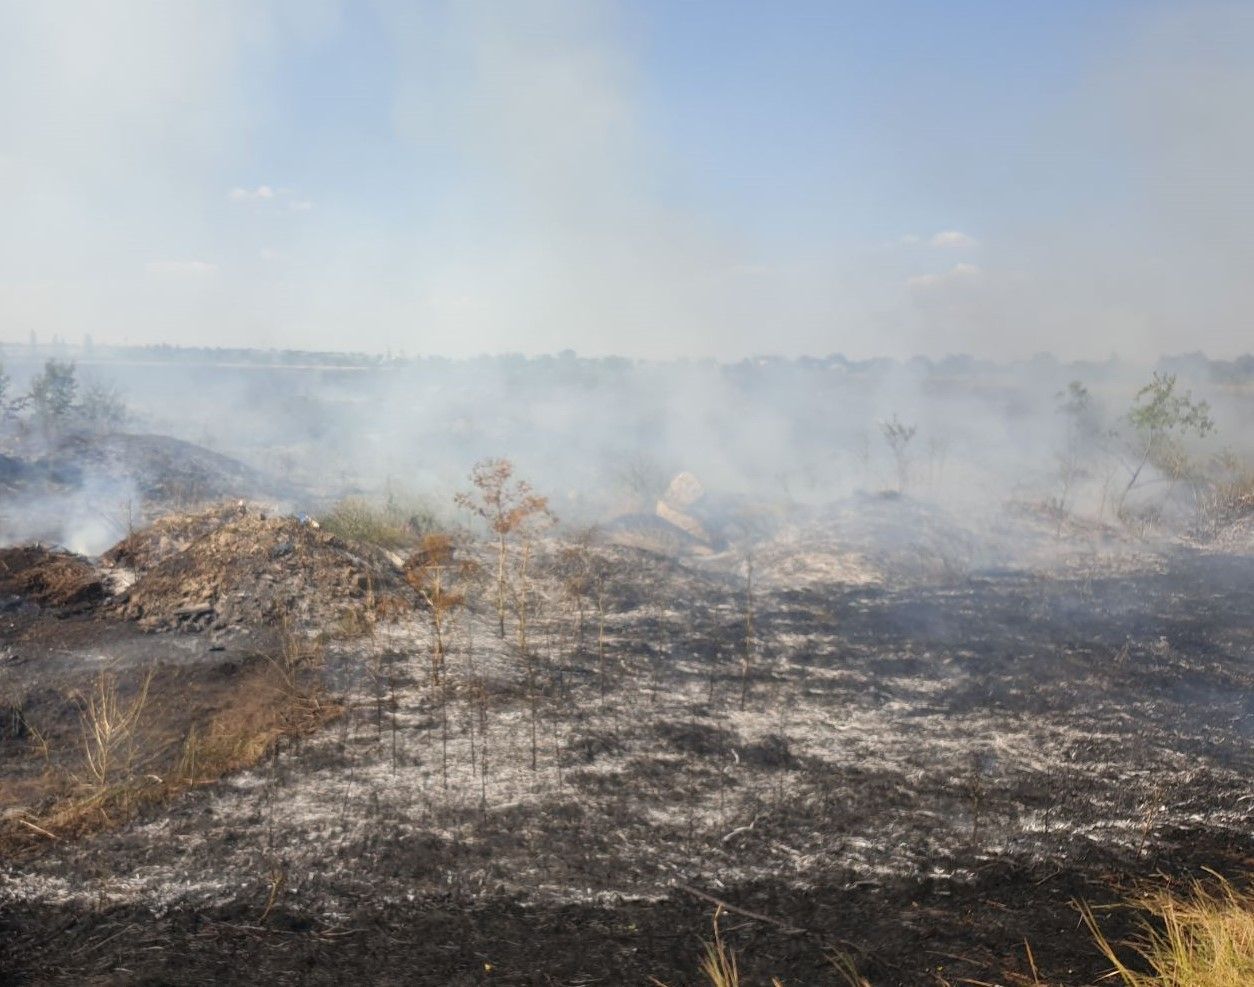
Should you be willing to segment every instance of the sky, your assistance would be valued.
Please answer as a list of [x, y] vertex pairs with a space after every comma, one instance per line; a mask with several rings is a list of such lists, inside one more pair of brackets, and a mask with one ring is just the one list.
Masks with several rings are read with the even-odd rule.
[[460, 356], [505, 352], [737, 359], [754, 354], [1022, 357], [1047, 350], [1068, 359], [1198, 351], [1225, 358], [1254, 349], [1250, 323], [1254, 230], [1254, 3], [987, 2], [612, 0], [0, 0], [0, 340], [51, 339], [341, 350]]

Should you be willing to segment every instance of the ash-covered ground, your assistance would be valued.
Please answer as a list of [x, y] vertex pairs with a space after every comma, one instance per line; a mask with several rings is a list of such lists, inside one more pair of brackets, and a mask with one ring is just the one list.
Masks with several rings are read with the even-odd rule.
[[[0, 974], [15, 983], [300, 983], [565, 984], [696, 983], [701, 944], [722, 901], [722, 929], [749, 983], [844, 983], [831, 957], [845, 955], [872, 984], [1093, 983], [1106, 969], [1074, 906], [1111, 904], [1143, 880], [1187, 880], [1211, 870], [1238, 879], [1254, 865], [1254, 622], [1254, 554], [1174, 541], [1149, 545], [1110, 529], [1061, 527], [1023, 511], [959, 520], [906, 497], [863, 497], [785, 517], [719, 551], [668, 555], [639, 547], [640, 537], [537, 536], [499, 636], [490, 544], [460, 544], [454, 558], [483, 566], [465, 606], [448, 611], [443, 675], [434, 681], [432, 613], [407, 588], [400, 559], [246, 507], [174, 522], [89, 565], [100, 577], [88, 593], [78, 566], [64, 598], [7, 596], [0, 677], [10, 726], [0, 742], [5, 823], [29, 837], [8, 847], [0, 876]], [[38, 785], [75, 746], [84, 689], [103, 666], [122, 676], [146, 669], [191, 712], [257, 693], [278, 626], [311, 644], [299, 659], [339, 713], [315, 729], [280, 734], [251, 768], [144, 804], [134, 817], [71, 839], [36, 822]], [[1112, 938], [1129, 932], [1134, 918], [1121, 910], [1097, 913]], [[29, 727], [47, 741], [40, 763]]]

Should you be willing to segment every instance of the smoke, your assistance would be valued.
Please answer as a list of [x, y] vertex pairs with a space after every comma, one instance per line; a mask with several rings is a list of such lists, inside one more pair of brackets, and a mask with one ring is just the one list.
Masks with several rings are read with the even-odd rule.
[[[807, 162], [803, 183], [765, 173], [760, 194], [719, 179], [701, 145], [677, 130], [683, 75], [658, 76], [658, 37], [692, 31], [694, 65], [732, 71], [742, 53], [733, 37], [685, 17], [608, 2], [442, 3], [80, 3], [0, 5], [0, 255], [0, 316], [17, 330], [110, 342], [222, 343], [455, 354], [562, 351], [666, 358], [843, 352], [857, 357], [968, 352], [1006, 359], [1044, 350], [1085, 358], [1201, 347], [1222, 356], [1242, 349], [1251, 243], [1254, 126], [1244, 111], [1254, 93], [1247, 53], [1254, 41], [1254, 16], [1243, 4], [1138, 5], [1083, 22], [1093, 43], [1039, 41], [1067, 72], [1042, 96], [1037, 77], [979, 78], [959, 100], [953, 83], [934, 85], [909, 62], [910, 27], [902, 25], [904, 50], [848, 51], [876, 70], [856, 86], [834, 75], [828, 91], [763, 76], [755, 93], [780, 120], [778, 150], [726, 164]], [[765, 134], [736, 132], [741, 116], [699, 122], [717, 146], [757, 152]], [[814, 142], [788, 128], [821, 126], [830, 103], [833, 130]], [[869, 12], [828, 41], [853, 46]], [[809, 73], [814, 52], [796, 36], [794, 60]], [[728, 77], [728, 102], [744, 98], [746, 79]], [[1013, 12], [992, 13], [989, 29], [1011, 29]]]
[[[252, 366], [234, 356], [194, 354], [150, 368], [126, 365], [152, 356], [118, 350], [100, 369], [128, 393], [140, 429], [195, 441], [287, 478], [313, 500], [396, 484], [447, 495], [479, 456], [509, 455], [580, 518], [603, 518], [626, 499], [624, 474], [657, 478], [691, 468], [715, 490], [810, 504], [895, 485], [897, 469], [880, 429], [892, 417], [920, 428], [910, 447], [914, 484], [954, 506], [1048, 494], [1063, 431], [1054, 396], [1072, 376], [1087, 379], [1117, 418], [1158, 353], [1204, 348], [1221, 357], [1245, 348], [1254, 219], [1254, 127], [1244, 109], [1254, 96], [1254, 13], [1237, 4], [1137, 5], [1083, 21], [1089, 38], [1047, 36], [1027, 61], [1051, 65], [1053, 88], [991, 56], [984, 73], [937, 80], [910, 61], [926, 28], [900, 24], [901, 47], [860, 45], [876, 14], [862, 11], [840, 27], [818, 18], [810, 39], [790, 16], [752, 13], [784, 50], [774, 61], [707, 19], [611, 2], [464, 2], [80, 3], [0, 3], [0, 312], [11, 335], [140, 342], [420, 353], [421, 361], [320, 370], [320, 365]], [[1118, 350], [1141, 365], [1074, 367], [1023, 359], [1038, 351], [1098, 360]], [[859, 367], [834, 359], [785, 362], [757, 356], [836, 353], [898, 360]], [[43, 350], [9, 350], [10, 370], [30, 376]], [[910, 361], [966, 351], [1004, 363]], [[44, 513], [22, 509], [17, 535], [46, 528]], [[713, 75], [728, 87], [715, 102], [691, 102]], [[852, 65], [829, 74], [827, 45], [840, 45]], [[1235, 435], [1248, 417], [1239, 402], [1224, 410]], [[1014, 28], [1014, 14], [990, 13], [990, 31]], [[666, 44], [685, 49], [684, 65], [667, 63]], [[638, 361], [578, 361], [566, 351]], [[120, 494], [86, 485], [88, 503]], [[730, 113], [736, 101], [757, 101], [754, 113]]]

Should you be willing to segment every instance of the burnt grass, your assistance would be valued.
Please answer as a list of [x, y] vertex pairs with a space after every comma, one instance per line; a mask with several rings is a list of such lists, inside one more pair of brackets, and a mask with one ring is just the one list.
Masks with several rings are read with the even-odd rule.
[[[753, 647], [743, 712], [744, 589], [735, 569], [623, 555], [608, 586], [609, 684], [600, 698], [603, 663], [590, 636], [547, 649], [537, 694], [541, 741], [556, 750], [528, 782], [528, 694], [522, 677], [498, 673], [492, 717], [517, 716], [517, 747], [492, 756], [515, 762], [518, 786], [482, 798], [472, 769], [444, 789], [439, 782], [440, 713], [420, 692], [423, 665], [411, 668], [399, 755], [389, 755], [388, 714], [368, 701], [320, 741], [295, 742], [234, 788], [194, 790], [132, 825], [4, 864], [0, 896], [0, 980], [11, 983], [168, 983], [647, 984], [693, 984], [717, 898], [734, 907], [720, 922], [747, 984], [841, 984], [829, 956], [845, 953], [872, 984], [1032, 983], [1026, 941], [1045, 984], [1092, 984], [1107, 971], [1074, 905], [1110, 906], [1145, 882], [1184, 882], [1213, 871], [1241, 881], [1254, 867], [1254, 673], [1254, 558], [1175, 551], [1146, 562], [1083, 571], [993, 570], [918, 583], [763, 582], [755, 594]], [[348, 778], [322, 824], [282, 810]], [[108, 895], [40, 893], [41, 880], [76, 888], [135, 878], [139, 891]], [[1136, 916], [1121, 907], [1097, 913], [1112, 940], [1133, 932]], [[433, 777], [432, 785], [402, 797], [388, 777], [394, 778]], [[473, 707], [458, 705], [455, 719], [462, 742]], [[346, 683], [347, 652], [327, 672]]]

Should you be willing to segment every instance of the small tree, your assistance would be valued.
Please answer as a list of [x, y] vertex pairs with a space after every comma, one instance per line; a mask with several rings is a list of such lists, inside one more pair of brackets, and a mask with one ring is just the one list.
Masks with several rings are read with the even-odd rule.
[[585, 641], [586, 611], [596, 588], [596, 577], [594, 561], [591, 548], [596, 536], [595, 528], [586, 528], [579, 532], [571, 543], [563, 547], [558, 556], [559, 569], [564, 597], [574, 606], [577, 615], [576, 638], [576, 652], [582, 654]]
[[543, 521], [556, 520], [549, 510], [547, 498], [537, 495], [526, 481], [514, 478], [514, 466], [508, 459], [484, 459], [475, 465], [470, 475], [474, 490], [457, 494], [454, 502], [484, 519], [497, 541], [497, 575], [496, 598], [499, 636], [504, 637], [507, 602], [507, 562], [510, 540], [520, 532]]
[[125, 424], [129, 414], [126, 403], [119, 389], [112, 385], [94, 382], [85, 385], [80, 399], [74, 409], [74, 417], [85, 427], [95, 432], [107, 432], [116, 430]]
[[405, 578], [427, 605], [433, 634], [431, 661], [432, 684], [439, 685], [445, 672], [447, 626], [454, 612], [465, 604], [465, 594], [458, 584], [474, 572], [473, 562], [456, 562], [452, 538], [443, 534], [428, 534], [423, 539], [420, 550], [409, 559], [405, 567]]
[[76, 370], [74, 362], [49, 359], [40, 375], [32, 382], [29, 395], [36, 423], [47, 433], [55, 433], [64, 427], [75, 405], [77, 389]]
[[1138, 482], [1146, 466], [1153, 465], [1174, 478], [1182, 475], [1183, 439], [1190, 434], [1202, 439], [1216, 428], [1207, 401], [1193, 401], [1189, 391], [1178, 392], [1176, 375], [1155, 372], [1150, 382], [1138, 391], [1133, 406], [1126, 416], [1128, 428], [1125, 438], [1128, 454], [1126, 463], [1129, 473], [1129, 479], [1119, 499], [1119, 509], [1121, 514], [1127, 498]]
[[1062, 447], [1057, 454], [1058, 473], [1061, 489], [1055, 504], [1058, 517], [1059, 534], [1076, 484], [1088, 476], [1088, 465], [1099, 430], [1090, 392], [1080, 380], [1074, 380], [1056, 395], [1057, 412], [1065, 418], [1065, 432]]
[[879, 423], [880, 430], [893, 455], [896, 469], [899, 493], [904, 492], [909, 480], [909, 446], [917, 431], [917, 426], [903, 424], [895, 413], [891, 419]]

